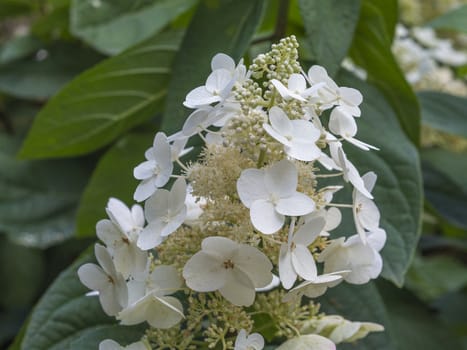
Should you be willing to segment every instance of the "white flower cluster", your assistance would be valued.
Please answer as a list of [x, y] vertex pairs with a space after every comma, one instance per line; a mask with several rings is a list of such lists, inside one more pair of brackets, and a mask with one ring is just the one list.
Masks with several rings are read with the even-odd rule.
[[[153, 146], [145, 152], [146, 161], [134, 168], [134, 176], [141, 181], [134, 195], [135, 201], [144, 202], [144, 210], [138, 203], [130, 209], [117, 199], [110, 199], [107, 208], [109, 219], [97, 223], [97, 236], [105, 245], [96, 244], [95, 251], [98, 264], [85, 264], [77, 271], [82, 283], [98, 293], [104, 311], [126, 325], [148, 322], [151, 327], [166, 329], [178, 324], [186, 315], [179, 296], [170, 295], [182, 289], [186, 293], [218, 293], [234, 306], [245, 307], [253, 305], [258, 291], [286, 290], [282, 302], [292, 302], [303, 296], [314, 298], [343, 281], [360, 285], [377, 277], [383, 268], [380, 253], [386, 239], [386, 233], [380, 226], [380, 214], [371, 194], [376, 181], [376, 174], [371, 171], [361, 176], [344, 151], [344, 142], [366, 151], [376, 148], [355, 138], [357, 131], [356, 118], [361, 116], [362, 94], [354, 88], [338, 86], [328, 75], [324, 67], [314, 66], [305, 74], [296, 63], [288, 62], [287, 55], [297, 47], [293, 37], [274, 47], [270, 56], [260, 54], [248, 71], [242, 61], [238, 65], [226, 54], [217, 54], [211, 61], [212, 71], [205, 84], [188, 93], [184, 106], [194, 109], [179, 132], [168, 137], [162, 131], [156, 134]], [[197, 135], [205, 142], [205, 156], [233, 149], [235, 157], [223, 160], [228, 164], [257, 164], [239, 169], [233, 192], [200, 195], [199, 183], [191, 177], [196, 164], [183, 163], [180, 158], [192, 149], [184, 149], [189, 138]], [[175, 245], [176, 239], [182, 241], [191, 228], [202, 237], [188, 240], [199, 240], [198, 250], [185, 259], [183, 266], [163, 265], [157, 252], [163, 253], [165, 245]], [[237, 329], [238, 335], [235, 344], [226, 342], [223, 348], [246, 349], [263, 349], [264, 339], [257, 333], [247, 336], [247, 329]], [[341, 224], [340, 208], [352, 208], [356, 234], [349, 237], [334, 237], [329, 232]], [[343, 187], [343, 182], [318, 188], [320, 178], [350, 183], [353, 187], [353, 204], [332, 203], [333, 195]], [[246, 219], [209, 219], [208, 208], [227, 206], [222, 215], [228, 215], [230, 204], [246, 215]], [[233, 175], [219, 165], [218, 173], [205, 181], [211, 184]], [[209, 225], [214, 225], [217, 234], [202, 235]], [[324, 111], [330, 111], [327, 128], [323, 127]], [[330, 340], [322, 340], [322, 349], [329, 349]], [[320, 336], [314, 335], [303, 338], [314, 342]], [[176, 179], [168, 190], [164, 188], [171, 178]], [[242, 234], [232, 234], [237, 226]], [[133, 346], [138, 349], [145, 347], [143, 343]], [[173, 174], [177, 167], [181, 169], [181, 174]]]
[[447, 83], [454, 79], [452, 72], [448, 69], [444, 71], [442, 68], [446, 66], [451, 67], [458, 67], [467, 64], [467, 52], [458, 50], [453, 47], [453, 42], [449, 39], [440, 39], [432, 28], [428, 27], [414, 27], [409, 29], [401, 24], [397, 25], [396, 37], [392, 49], [398, 61], [405, 73], [409, 83], [416, 85], [435, 75], [439, 78], [440, 74], [450, 77], [443, 79]]

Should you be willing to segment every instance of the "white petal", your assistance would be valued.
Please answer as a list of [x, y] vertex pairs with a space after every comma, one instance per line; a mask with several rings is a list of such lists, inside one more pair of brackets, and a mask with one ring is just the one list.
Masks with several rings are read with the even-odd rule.
[[292, 252], [292, 264], [297, 274], [301, 277], [306, 280], [314, 280], [317, 276], [317, 270], [315, 262], [313, 257], [311, 253], [308, 248], [302, 245], [297, 245]]
[[145, 216], [149, 223], [153, 221], [160, 220], [166, 216], [168, 212], [169, 206], [169, 201], [170, 191], [163, 189], [159, 189], [146, 201], [144, 209]]
[[309, 221], [301, 227], [295, 234], [292, 241], [297, 244], [302, 245], [306, 247], [313, 243], [320, 233], [324, 228], [325, 224], [325, 220], [321, 217], [317, 217]]
[[285, 148], [285, 152], [291, 157], [298, 160], [305, 161], [312, 161], [317, 159], [321, 156], [322, 152], [320, 148], [313, 143], [301, 143], [296, 141], [292, 142], [290, 146]]
[[94, 248], [96, 258], [99, 264], [108, 275], [115, 276], [116, 272], [112, 258], [108, 250], [103, 246], [99, 244], [95, 244], [95, 250]]
[[143, 208], [140, 205], [134, 204], [131, 209], [131, 213], [133, 220], [133, 221], [137, 227], [141, 227], [144, 226], [145, 221]]
[[284, 145], [289, 146], [291, 145], [291, 143], [287, 138], [277, 131], [271, 125], [264, 123], [263, 125], [263, 129], [273, 138], [280, 143]]
[[156, 167], [156, 163], [154, 160], [150, 160], [142, 163], [135, 167], [133, 171], [133, 174], [136, 179], [141, 180], [147, 179], [153, 176], [154, 176], [154, 172]]
[[134, 221], [129, 208], [121, 201], [115, 198], [110, 198], [107, 204], [106, 210], [109, 216], [113, 222], [117, 224], [121, 228], [124, 233], [131, 231], [134, 227]]
[[248, 275], [249, 278], [252, 282], [255, 288], [263, 287], [269, 284], [272, 279], [272, 275], [271, 271], [273, 267], [267, 256], [256, 248], [245, 244], [241, 244], [234, 259], [235, 267], [241, 270]]
[[123, 236], [121, 232], [117, 228], [110, 220], [105, 219], [99, 221], [96, 225], [96, 232], [97, 236], [107, 247], [111, 248], [115, 248], [121, 241]]
[[156, 288], [153, 291], [155, 295], [160, 296], [171, 294], [175, 292], [180, 289], [183, 283], [181, 278], [178, 273], [177, 269], [173, 266], [159, 265], [152, 271], [149, 278]]
[[349, 114], [345, 112], [342, 108], [337, 107], [332, 110], [330, 115], [329, 124], [329, 128], [331, 132], [338, 135], [352, 137], [356, 135], [357, 131], [357, 125], [354, 118]]
[[100, 267], [95, 264], [89, 263], [80, 266], [77, 272], [80, 280], [82, 284], [83, 284], [90, 289], [98, 291], [103, 290], [107, 286], [108, 282], [108, 276]]
[[164, 226], [162, 222], [158, 221], [153, 221], [146, 226], [140, 233], [138, 238], [137, 245], [140, 249], [145, 250], [152, 249], [162, 243], [164, 239], [161, 235], [162, 230], [163, 226]]
[[274, 130], [282, 135], [290, 135], [292, 132], [292, 124], [288, 117], [282, 109], [278, 107], [274, 106], [270, 109], [269, 114], [269, 118], [271, 125], [274, 129]]
[[184, 178], [180, 176], [174, 183], [170, 192], [168, 200], [168, 207], [170, 211], [174, 213], [182, 210], [185, 205], [185, 201], [187, 190], [186, 182]]
[[275, 211], [274, 205], [270, 202], [265, 200], [255, 200], [251, 206], [250, 211], [250, 215], [251, 221], [254, 227], [261, 232], [265, 234], [271, 234], [277, 232], [283, 225], [285, 220], [284, 216]]
[[211, 73], [208, 77], [206, 81], [206, 89], [214, 95], [223, 93], [223, 90], [230, 85], [233, 79], [232, 72], [225, 69], [217, 69]]
[[106, 314], [110, 316], [114, 316], [118, 314], [122, 308], [119, 302], [116, 288], [113, 287], [113, 285], [109, 285], [108, 287], [99, 292], [99, 300], [101, 304], [103, 310]]
[[240, 245], [236, 242], [224, 237], [212, 236], [205, 238], [202, 242], [202, 248], [203, 252], [219, 259], [219, 261], [223, 261], [227, 259], [232, 259], [236, 255]]
[[367, 239], [368, 244], [376, 251], [378, 252], [384, 247], [386, 240], [386, 232], [383, 228], [378, 228], [373, 230], [368, 234]]
[[253, 304], [255, 297], [255, 291], [254, 286], [252, 282], [245, 273], [235, 268], [229, 271], [225, 285], [219, 289], [220, 294], [233, 304], [239, 306], [249, 306]]
[[293, 120], [291, 122], [293, 129], [293, 135], [294, 139], [304, 143], [309, 143], [314, 144], [319, 138], [321, 134], [320, 130], [315, 127], [311, 122], [304, 120]]
[[185, 265], [183, 271], [183, 277], [185, 278], [187, 286], [193, 290], [200, 292], [206, 292], [218, 290], [226, 284], [227, 276], [228, 271], [223, 267], [223, 261], [216, 258], [211, 255], [207, 254], [202, 250], [191, 257]]
[[286, 289], [290, 289], [293, 285], [297, 278], [297, 274], [294, 269], [292, 265], [292, 259], [291, 254], [286, 244], [282, 244], [281, 246], [279, 258], [279, 276], [283, 286]]
[[240, 199], [245, 206], [249, 208], [254, 201], [260, 199], [266, 199], [268, 196], [268, 192], [265, 186], [264, 181], [264, 171], [257, 169], [247, 169], [243, 170], [237, 182], [237, 189]]
[[174, 232], [183, 224], [187, 215], [187, 208], [184, 204], [182, 208], [174, 217], [173, 215], [175, 214], [171, 213], [171, 220], [163, 227], [161, 232], [161, 236], [165, 237]]
[[196, 110], [189, 115], [184, 124], [182, 130], [183, 135], [189, 137], [194, 135], [201, 131], [209, 126], [206, 122], [208, 120], [209, 114], [212, 108], [205, 107]]
[[272, 165], [270, 168], [265, 170], [264, 178], [264, 182], [268, 193], [273, 193], [279, 197], [279, 198], [288, 197], [295, 193], [298, 181], [298, 173], [296, 168], [294, 164], [287, 160], [282, 160]]
[[116, 342], [110, 339], [106, 339], [106, 340], [100, 342], [99, 346], [99, 350], [123, 350], [125, 349]]
[[219, 102], [221, 100], [221, 96], [213, 95], [212, 92], [208, 91], [205, 86], [200, 86], [190, 91], [187, 96], [183, 104], [189, 108], [196, 108], [208, 105], [215, 102]]
[[154, 149], [155, 161], [161, 166], [166, 167], [167, 165], [172, 163], [171, 158], [171, 154], [170, 145], [167, 139], [167, 136], [162, 132], [158, 132], [155, 137], [153, 145]]
[[289, 350], [293, 349], [298, 350], [336, 350], [335, 344], [330, 340], [322, 336], [314, 334], [307, 335], [303, 335], [296, 338], [293, 338], [287, 341], [280, 346], [275, 349], [277, 350]]
[[258, 333], [253, 333], [249, 335], [247, 341], [247, 345], [251, 347], [255, 350], [260, 350], [264, 348], [264, 338]]
[[212, 58], [211, 63], [211, 67], [212, 71], [219, 69], [225, 69], [231, 72], [235, 70], [235, 63], [233, 59], [229, 56], [223, 53], [218, 53]]
[[294, 92], [299, 92], [297, 93], [304, 91], [306, 88], [306, 82], [304, 78], [301, 74], [300, 74], [295, 73], [291, 74], [288, 80], [288, 88]]
[[270, 81], [277, 90], [281, 96], [281, 97], [285, 99], [289, 99], [291, 96], [290, 91], [279, 81], [275, 79], [273, 79]]
[[134, 194], [134, 198], [136, 201], [141, 202], [147, 199], [148, 198], [156, 191], [157, 187], [155, 184], [155, 178], [151, 177], [146, 180], [141, 181], [139, 185], [137, 187]]
[[183, 307], [179, 300], [174, 297], [168, 296], [163, 297], [152, 297], [154, 298], [149, 308], [146, 312], [147, 318], [147, 322], [153, 327], [161, 329], [166, 329], [170, 328], [180, 322], [183, 318]]
[[278, 213], [289, 216], [300, 216], [308, 214], [312, 212], [315, 208], [315, 203], [311, 198], [306, 195], [302, 193], [297, 192], [291, 196], [286, 198], [282, 198], [278, 201], [275, 208]]
[[339, 209], [335, 207], [332, 207], [327, 210], [326, 215], [326, 224], [323, 230], [330, 231], [338, 227], [341, 222], [342, 218], [342, 215]]

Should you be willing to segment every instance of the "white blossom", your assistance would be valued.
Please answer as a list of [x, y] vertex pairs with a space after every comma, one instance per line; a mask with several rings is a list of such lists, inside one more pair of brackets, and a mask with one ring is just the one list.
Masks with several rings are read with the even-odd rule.
[[366, 189], [363, 181], [358, 171], [354, 165], [348, 160], [346, 155], [343, 150], [342, 144], [338, 141], [329, 144], [332, 158], [336, 163], [343, 171], [343, 178], [346, 182], [350, 182], [358, 191], [367, 197], [371, 199], [373, 198], [370, 192]]
[[290, 120], [281, 108], [274, 106], [269, 110], [269, 118], [270, 124], [263, 124], [264, 130], [272, 137], [279, 142], [284, 145], [284, 149], [287, 155], [298, 160], [307, 161], [311, 161], [319, 158], [321, 154], [321, 150], [316, 144], [320, 136], [320, 132], [311, 122], [304, 120]]
[[255, 288], [259, 288], [267, 286], [272, 281], [272, 265], [267, 256], [256, 248], [245, 244], [240, 244], [224, 237], [207, 237], [202, 242], [202, 249], [190, 258], [183, 269], [183, 276], [188, 287], [196, 291], [201, 292], [219, 291], [221, 295], [233, 304], [239, 306], [249, 306], [254, 302], [255, 296]]
[[147, 321], [152, 327], [165, 329], [171, 327], [179, 322], [184, 317], [182, 303], [174, 297], [168, 295], [173, 293], [180, 289], [183, 283], [175, 267], [171, 266], [160, 265], [154, 268], [143, 281], [135, 281], [135, 283], [129, 284], [129, 292], [130, 298], [128, 305], [117, 315], [123, 325], [133, 325]]
[[153, 146], [145, 152], [146, 161], [138, 165], [134, 170], [134, 177], [139, 180], [143, 181], [138, 185], [134, 194], [134, 199], [139, 202], [145, 200], [155, 192], [157, 188], [163, 187], [168, 182], [173, 170], [172, 155], [169, 143], [166, 136], [163, 132], [158, 132], [154, 139]]
[[150, 346], [147, 343], [140, 341], [130, 344], [126, 346], [122, 346], [115, 341], [110, 339], [106, 339], [106, 340], [101, 341], [99, 345], [99, 350], [151, 350]]
[[237, 191], [242, 202], [246, 207], [250, 209], [250, 216], [253, 226], [262, 233], [269, 234], [276, 232], [282, 227], [285, 221], [285, 216], [300, 216], [308, 214], [315, 209], [315, 204], [313, 200], [304, 194], [296, 191], [298, 180], [298, 174], [294, 164], [287, 160], [282, 160], [265, 169], [247, 169], [242, 172], [240, 177], [237, 182]]
[[[378, 230], [380, 218], [380, 213], [377, 207], [373, 201], [361, 193], [357, 189], [353, 189], [353, 216], [356, 227], [356, 230], [363, 242], [366, 242], [366, 235], [365, 230], [370, 231]], [[371, 193], [376, 182], [377, 177], [374, 172], [368, 172], [361, 177], [363, 181], [366, 189]]]
[[81, 266], [77, 272], [81, 283], [90, 289], [99, 292], [99, 299], [105, 313], [111, 316], [115, 315], [126, 305], [128, 296], [127, 287], [124, 279], [122, 275], [116, 271], [115, 267], [110, 254], [105, 247], [99, 244], [95, 244], [95, 256], [100, 266], [92, 263], [88, 263]]
[[299, 228], [295, 234], [292, 234], [293, 225], [291, 225], [291, 229], [289, 233], [288, 242], [281, 245], [279, 260], [279, 274], [282, 284], [285, 289], [290, 289], [293, 285], [297, 278], [299, 276], [306, 280], [314, 280], [317, 276], [317, 269], [314, 258], [307, 247], [318, 237], [325, 225], [325, 222], [323, 218], [315, 218]]
[[278, 350], [292, 350], [290, 349], [299, 350], [336, 350], [335, 344], [330, 340], [322, 336], [314, 334], [310, 334], [306, 335], [302, 335], [298, 337], [290, 339], [275, 349]]
[[130, 210], [124, 203], [119, 200], [111, 197], [108, 202], [106, 210], [110, 220], [105, 219], [98, 222], [96, 226], [96, 232], [99, 239], [104, 242], [112, 256], [116, 270], [122, 274], [126, 278], [140, 271], [144, 270], [147, 258], [147, 253], [142, 251], [136, 246], [136, 242], [143, 227], [145, 222], [143, 211], [140, 205], [134, 205]]
[[241, 329], [238, 334], [234, 345], [234, 350], [260, 350], [264, 348], [264, 338], [258, 333], [253, 333], [249, 335], [248, 336], [246, 330], [242, 329]]
[[272, 79], [271, 82], [277, 90], [282, 97], [287, 100], [292, 98], [300, 101], [305, 102], [308, 97], [315, 94], [325, 83], [321, 83], [315, 84], [312, 87], [308, 88], [307, 87], [305, 78], [300, 74], [292, 73], [288, 80], [288, 87], [285, 87], [280, 81], [276, 79]]
[[378, 148], [366, 143], [356, 139], [355, 136], [357, 132], [357, 125], [353, 116], [348, 113], [341, 107], [337, 107], [332, 110], [330, 116], [329, 123], [329, 127], [330, 131], [337, 135], [340, 135], [343, 139], [364, 150], [368, 150], [373, 149], [377, 150]]
[[148, 224], [140, 233], [137, 243], [138, 247], [144, 250], [152, 249], [157, 246], [170, 234], [182, 225], [186, 217], [187, 211], [185, 200], [187, 191], [185, 178], [178, 178], [173, 185], [171, 190], [159, 189], [146, 201], [144, 211]]
[[386, 232], [381, 228], [367, 234], [367, 242], [365, 245], [357, 234], [346, 239], [343, 237], [332, 241], [330, 245], [325, 248], [318, 257], [318, 262], [324, 262], [324, 273], [329, 273], [346, 270], [350, 271], [344, 275], [344, 280], [353, 284], [363, 284], [369, 282], [370, 279], [375, 279], [381, 273], [383, 261], [379, 252], [383, 247], [386, 240]]

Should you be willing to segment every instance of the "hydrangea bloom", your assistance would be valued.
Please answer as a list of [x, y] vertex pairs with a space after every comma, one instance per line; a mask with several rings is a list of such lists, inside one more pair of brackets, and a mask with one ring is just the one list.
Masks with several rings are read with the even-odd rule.
[[298, 216], [305, 215], [313, 211], [315, 207], [313, 200], [304, 194], [296, 191], [298, 174], [294, 164], [286, 160], [283, 160], [264, 170], [256, 169], [248, 169], [243, 171], [237, 183], [237, 188], [240, 199], [245, 206], [250, 209], [250, 215], [253, 226], [262, 233], [269, 234], [274, 233], [282, 227], [285, 221], [285, 216]]
[[[379, 212], [371, 195], [377, 175], [370, 172], [361, 177], [358, 170], [344, 152], [343, 140], [370, 152], [375, 148], [355, 138], [362, 96], [356, 89], [338, 86], [321, 66], [312, 66], [306, 75], [299, 64], [296, 38], [290, 37], [273, 46], [272, 50], [255, 58], [249, 68], [224, 54], [214, 55], [206, 84], [188, 92], [184, 104], [193, 110], [180, 130], [167, 137], [162, 131], [157, 133], [152, 146], [146, 152], [146, 161], [134, 168], [134, 176], [141, 181], [135, 192], [135, 201], [145, 201], [144, 210], [138, 205], [129, 208], [117, 199], [109, 200], [107, 211], [110, 219], [98, 222], [97, 235], [106, 246], [96, 245], [96, 255], [100, 266], [87, 263], [77, 271], [83, 284], [96, 291], [105, 312], [116, 317], [122, 325], [146, 324], [147, 330], [142, 341], [126, 347], [135, 350], [157, 344], [169, 348], [233, 348], [237, 350], [260, 350], [267, 344], [259, 332], [248, 335], [246, 330], [262, 329], [262, 320], [256, 314], [266, 314], [271, 325], [267, 345], [281, 349], [335, 349], [335, 343], [354, 340], [377, 328], [347, 321], [319, 323], [324, 317], [313, 300], [341, 282], [364, 283], [378, 276], [382, 267], [381, 251], [386, 238], [385, 231], [379, 227]], [[346, 239], [331, 231], [344, 224], [346, 231], [353, 228], [341, 213], [345, 210], [352, 210], [357, 233]], [[198, 161], [183, 162], [181, 157], [190, 151], [193, 135], [204, 141]], [[333, 199], [335, 191], [346, 191], [344, 181], [353, 185], [353, 204]], [[113, 340], [104, 340], [100, 346], [106, 348], [125, 349]], [[330, 111], [330, 122], [323, 125], [322, 116], [324, 110]], [[172, 185], [168, 184], [171, 177], [176, 179]]]
[[235, 305], [241, 305], [248, 306], [253, 303], [255, 296], [255, 288], [263, 287], [269, 284], [272, 279], [271, 269], [272, 265], [267, 257], [257, 249], [248, 245], [238, 243], [223, 237], [208, 237], [202, 241], [202, 250], [191, 257], [186, 264], [183, 270], [183, 275], [188, 286], [195, 291], [205, 292], [218, 290], [224, 297]]

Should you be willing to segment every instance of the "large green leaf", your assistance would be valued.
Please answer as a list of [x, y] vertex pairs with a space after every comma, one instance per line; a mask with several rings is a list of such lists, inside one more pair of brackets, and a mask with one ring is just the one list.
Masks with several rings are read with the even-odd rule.
[[387, 1], [377, 1], [363, 0], [361, 8], [360, 17], [350, 52], [351, 56], [357, 64], [366, 70], [368, 74], [368, 81], [374, 84], [382, 91], [393, 108], [403, 129], [414, 144], [418, 145], [420, 129], [420, 113], [417, 99], [409, 84], [405, 80], [404, 76], [391, 52], [391, 45], [397, 13], [397, 1], [393, 0]]
[[107, 60], [83, 73], [58, 93], [44, 108], [37, 117], [21, 151], [20, 156], [29, 158], [56, 157], [83, 154], [94, 150], [110, 142], [126, 130], [155, 115], [167, 91], [166, 85], [170, 74], [170, 67], [174, 53], [179, 46], [180, 33], [167, 32], [156, 36], [116, 57]]
[[28, 35], [20, 36], [11, 39], [0, 46], [0, 64], [5, 64], [25, 57], [33, 53], [41, 48], [42, 43], [36, 38], [32, 36]]
[[[351, 321], [374, 322], [381, 324], [386, 328], [384, 332], [370, 334], [367, 338], [357, 341], [358, 350], [395, 350], [394, 344], [389, 333], [389, 320], [385, 306], [382, 299], [375, 286], [371, 283], [359, 286], [344, 283], [334, 288], [329, 289], [319, 300], [322, 306], [321, 310], [328, 314], [335, 314], [340, 315]], [[339, 350], [356, 349], [355, 344], [339, 344]]]
[[432, 27], [441, 29], [454, 30], [462, 32], [467, 33], [467, 4], [457, 7], [427, 23], [427, 25]]
[[71, 30], [73, 34], [82, 39], [100, 51], [112, 55], [117, 54], [155, 34], [171, 21], [194, 5], [197, 0], [140, 0], [134, 1], [116, 0], [87, 1], [73, 0], [70, 12], [71, 24]]
[[77, 236], [95, 236], [95, 226], [97, 221], [106, 217], [105, 209], [107, 202], [110, 197], [115, 197], [129, 204], [131, 203], [134, 191], [138, 183], [133, 176], [133, 168], [144, 160], [144, 151], [151, 146], [154, 133], [132, 133], [121, 139], [101, 158], [81, 199], [77, 216]]
[[111, 338], [125, 345], [140, 338], [143, 332], [141, 327], [118, 326], [115, 319], [104, 314], [96, 296], [86, 296], [87, 288], [80, 283], [77, 274], [77, 269], [83, 264], [90, 261], [90, 254], [86, 254], [75, 262], [56, 279], [43, 296], [34, 309], [21, 344], [21, 350], [61, 350], [65, 349], [82, 350], [97, 349], [100, 341], [107, 338]]
[[459, 349], [461, 348], [458, 340], [451, 331], [440, 322], [432, 311], [411, 294], [405, 290], [398, 289], [387, 283], [379, 283], [378, 288], [386, 305], [388, 311], [393, 339], [397, 345], [396, 350], [428, 350], [451, 349]]
[[441, 149], [434, 148], [423, 150], [422, 152], [424, 183], [426, 199], [437, 212], [445, 219], [456, 227], [467, 229], [467, 218], [465, 214], [467, 209], [467, 179], [465, 175], [467, 171], [467, 154], [463, 153], [456, 153]]
[[0, 91], [17, 97], [29, 99], [46, 99], [53, 95], [64, 85], [73, 78], [84, 70], [97, 63], [103, 57], [90, 49], [86, 49], [73, 44], [57, 44], [51, 47], [45, 47], [37, 52], [35, 56], [18, 61], [0, 65]]
[[431, 127], [445, 132], [461, 136], [467, 138], [467, 98], [440, 92], [430, 91], [425, 91], [417, 93], [421, 107], [422, 121]]
[[404, 277], [414, 253], [420, 232], [420, 222], [422, 203], [421, 175], [419, 157], [416, 149], [400, 128], [394, 111], [377, 89], [347, 74], [343, 74], [339, 80], [340, 84], [360, 89], [364, 97], [362, 108], [362, 116], [358, 121], [358, 138], [378, 147], [379, 151], [365, 152], [351, 145], [344, 145], [351, 161], [355, 163], [361, 174], [371, 170], [377, 174], [378, 179], [373, 193], [377, 204], [381, 212], [381, 224], [387, 233], [387, 241], [382, 253], [384, 261], [383, 276], [399, 285], [403, 284]]
[[312, 54], [312, 58], [316, 63], [325, 67], [331, 76], [335, 75], [340, 66], [341, 61], [345, 58], [349, 49], [358, 20], [360, 8], [360, 0], [349, 0], [345, 1], [333, 0], [324, 1], [316, 0], [300, 0], [299, 3], [303, 20], [307, 35], [306, 38]]
[[187, 93], [198, 86], [203, 84], [210, 71], [210, 60], [216, 53], [221, 52], [228, 54], [237, 60], [243, 55], [259, 23], [265, 0], [219, 0], [213, 1], [203, 0], [197, 9], [187, 30], [180, 49], [174, 61], [172, 78], [169, 85], [165, 114], [161, 129], [169, 134], [179, 130], [188, 114], [182, 105]]
[[8, 233], [13, 240], [25, 245], [44, 247], [55, 244], [73, 235], [76, 205], [89, 174], [83, 163], [76, 160], [44, 161], [20, 161], [15, 158], [15, 154], [21, 143], [20, 139], [0, 135], [0, 192], [0, 231]]
[[467, 285], [467, 268], [463, 264], [452, 257], [442, 255], [430, 257], [423, 257], [417, 255], [407, 274], [406, 287], [423, 300], [430, 302], [450, 292], [455, 292], [460, 290]]

